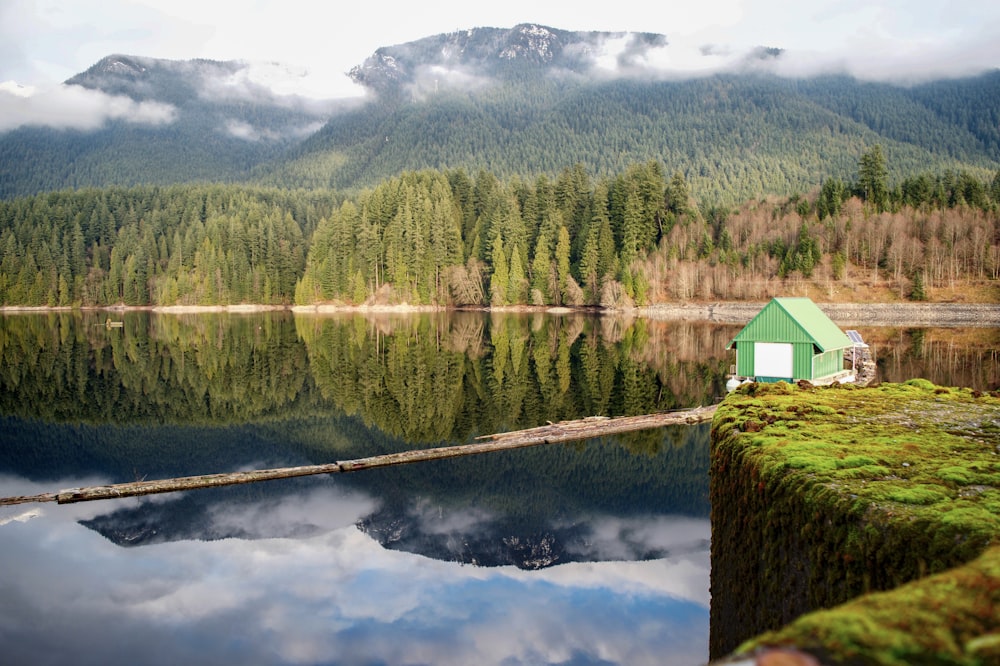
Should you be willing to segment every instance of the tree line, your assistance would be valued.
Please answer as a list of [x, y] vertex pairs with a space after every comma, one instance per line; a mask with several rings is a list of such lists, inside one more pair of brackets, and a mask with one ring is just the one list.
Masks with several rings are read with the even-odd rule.
[[114, 188], [59, 192], [0, 202], [0, 302], [7, 305], [71, 306], [248, 303], [287, 304], [304, 269], [308, 240], [319, 221], [336, 207], [340, 198], [332, 192], [297, 192], [216, 185]]
[[526, 304], [617, 307], [691, 298], [758, 298], [785, 290], [788, 280], [820, 282], [828, 289], [862, 279], [882, 282], [912, 298], [926, 298], [930, 289], [1000, 278], [1000, 173], [986, 181], [966, 171], [914, 175], [891, 184], [885, 154], [878, 144], [861, 155], [855, 182], [829, 178], [811, 194], [746, 202], [741, 206], [698, 205], [682, 172], [669, 173], [658, 160], [633, 164], [614, 177], [593, 179], [579, 163], [552, 177], [500, 179], [485, 169], [472, 176], [462, 169], [408, 172], [352, 196], [330, 190], [285, 190], [228, 185], [114, 188], [58, 192], [0, 202], [0, 304], [48, 306], [370, 303], [501, 306]]

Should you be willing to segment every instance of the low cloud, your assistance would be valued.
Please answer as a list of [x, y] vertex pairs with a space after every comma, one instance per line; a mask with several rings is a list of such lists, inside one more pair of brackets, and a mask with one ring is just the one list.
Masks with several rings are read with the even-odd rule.
[[9, 81], [0, 84], [0, 131], [7, 131], [24, 126], [44, 126], [58, 129], [91, 130], [100, 129], [107, 121], [118, 120], [138, 124], [154, 126], [169, 124], [175, 120], [177, 113], [173, 105], [152, 101], [138, 102], [124, 96], [115, 96], [74, 85], [63, 85], [41, 90]]
[[722, 73], [764, 72], [790, 78], [834, 74], [845, 74], [863, 80], [911, 83], [944, 78], [972, 76], [1000, 66], [1000, 60], [992, 33], [977, 31], [960, 41], [944, 39], [904, 39], [888, 36], [858, 35], [853, 42], [824, 50], [804, 48], [770, 48], [766, 45], [747, 46], [721, 42], [705, 42], [693, 36], [656, 40], [642, 33], [624, 33], [612, 35], [594, 44], [574, 44], [569, 47], [571, 53], [591, 65], [587, 75], [605, 79], [622, 78], [656, 80], [690, 79]]
[[972, 35], [964, 42], [908, 41], [887, 39], [873, 40], [858, 47], [837, 52], [826, 52], [802, 50], [790, 51], [775, 60], [772, 68], [776, 74], [789, 77], [806, 77], [831, 73], [848, 74], [861, 80], [912, 83], [977, 75], [1000, 66], [1000, 57], [993, 36]]
[[448, 89], [470, 92], [490, 85], [491, 80], [466, 67], [457, 67], [439, 64], [418, 67], [414, 73], [413, 80], [408, 89], [414, 99], [419, 100], [435, 92]]
[[267, 141], [279, 141], [289, 139], [299, 139], [304, 138], [318, 131], [323, 127], [324, 123], [320, 121], [298, 125], [291, 125], [283, 126], [280, 131], [256, 126], [243, 120], [235, 119], [227, 119], [224, 124], [225, 132], [231, 136], [250, 142]]
[[234, 137], [251, 142], [277, 140], [282, 137], [277, 133], [263, 128], [258, 128], [251, 124], [237, 119], [228, 119], [225, 124], [226, 133]]
[[760, 49], [738, 49], [727, 45], [707, 44], [679, 39], [668, 40], [661, 35], [651, 35], [644, 33], [616, 33], [590, 43], [577, 43], [567, 46], [566, 53], [578, 64], [575, 76], [600, 80], [624, 79], [656, 81], [682, 80], [702, 77], [724, 72], [744, 70], [759, 57]]
[[213, 101], [228, 100], [248, 101], [300, 111], [316, 115], [324, 115], [344, 105], [345, 100], [358, 100], [366, 95], [366, 89], [353, 82], [346, 74], [325, 72], [318, 68], [309, 68], [274, 62], [251, 62], [236, 62], [236, 67], [228, 71], [215, 67], [202, 69], [199, 93], [202, 98]]

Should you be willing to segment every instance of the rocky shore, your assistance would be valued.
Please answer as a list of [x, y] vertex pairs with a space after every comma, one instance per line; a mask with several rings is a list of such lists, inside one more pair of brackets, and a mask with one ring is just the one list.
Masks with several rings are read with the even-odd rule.
[[[1000, 304], [916, 303], [817, 303], [819, 307], [838, 325], [962, 327], [1000, 327]], [[351, 312], [394, 312], [398, 313], [447, 310], [445, 306], [397, 305], [366, 305], [320, 304], [304, 306], [236, 304], [211, 306], [114, 306], [81, 308], [41, 306], [1, 306], [0, 313], [58, 312], [79, 310], [110, 311], [149, 311], [173, 314], [213, 312], [243, 313], [282, 310], [305, 314]], [[748, 322], [765, 306], [767, 302], [719, 302], [715, 303], [663, 303], [624, 310], [595, 310], [608, 315], [622, 314], [635, 315], [658, 320], [685, 320], [740, 324]], [[505, 312], [546, 312], [552, 314], [572, 313], [574, 308], [547, 306], [541, 307], [513, 306], [501, 308], [480, 307], [463, 309], [490, 310]], [[595, 308], [584, 308], [592, 313]]]
[[[914, 303], [817, 303], [819, 307], [836, 323], [843, 326], [856, 325], [959, 327], [1000, 327], [1000, 304]], [[761, 302], [722, 302], [701, 304], [697, 303], [658, 304], [638, 309], [638, 314], [651, 319], [715, 321], [721, 323], [744, 324], [754, 317], [767, 303]]]

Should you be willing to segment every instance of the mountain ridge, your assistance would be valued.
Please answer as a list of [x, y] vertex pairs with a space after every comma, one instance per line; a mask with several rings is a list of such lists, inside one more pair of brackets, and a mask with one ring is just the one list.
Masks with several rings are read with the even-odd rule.
[[654, 33], [636, 32], [568, 31], [532, 23], [521, 23], [510, 29], [482, 27], [440, 34], [397, 45], [379, 48], [361, 64], [351, 69], [348, 74], [355, 82], [381, 92], [400, 85], [414, 84], [422, 69], [433, 69], [439, 75], [448, 73], [448, 68], [460, 67], [476, 69], [478, 75], [503, 75], [508, 68], [503, 65], [520, 64], [582, 74], [590, 73], [609, 40], [622, 40], [617, 60], [624, 65], [652, 49], [668, 46], [666, 36]]
[[[568, 31], [525, 22], [512, 28], [472, 28], [380, 48], [346, 74], [370, 93], [364, 98], [322, 103], [295, 94], [278, 94], [268, 80], [300, 76], [273, 63], [261, 67], [243, 61], [171, 60], [112, 53], [65, 83], [107, 95], [170, 108], [170, 123], [146, 124], [117, 116], [91, 131], [25, 126], [0, 134], [0, 198], [67, 188], [215, 181], [255, 183], [288, 188], [363, 189], [409, 169], [487, 169], [502, 177], [552, 175], [578, 162], [597, 177], [621, 171], [627, 164], [655, 159], [686, 175], [697, 197], [731, 203], [768, 194], [784, 195], [817, 187], [826, 177], [852, 178], [859, 156], [875, 142], [884, 145], [894, 177], [918, 172], [968, 169], [981, 176], [1000, 167], [1000, 69], [975, 76], [910, 85], [863, 81], [840, 74], [796, 79], [776, 75], [771, 66], [787, 57], [780, 48], [760, 47], [728, 58], [729, 67], [702, 76], [665, 71], [658, 59], [673, 46], [665, 35], [639, 32]], [[719, 50], [705, 46], [700, 53], [710, 63], [720, 59]]]

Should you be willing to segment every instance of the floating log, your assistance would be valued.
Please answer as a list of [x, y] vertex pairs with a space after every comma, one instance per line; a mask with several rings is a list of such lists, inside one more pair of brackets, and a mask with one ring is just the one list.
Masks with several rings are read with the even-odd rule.
[[375, 468], [521, 448], [545, 444], [554, 444], [681, 424], [695, 424], [710, 420], [715, 413], [716, 405], [685, 410], [627, 417], [588, 417], [583, 419], [549, 424], [535, 428], [476, 437], [476, 443], [427, 449], [406, 451], [326, 464], [193, 476], [78, 488], [37, 495], [0, 498], [0, 506], [32, 502], [56, 502], [61, 504], [153, 494], [258, 482], [268, 480], [323, 474], [343, 473]]

